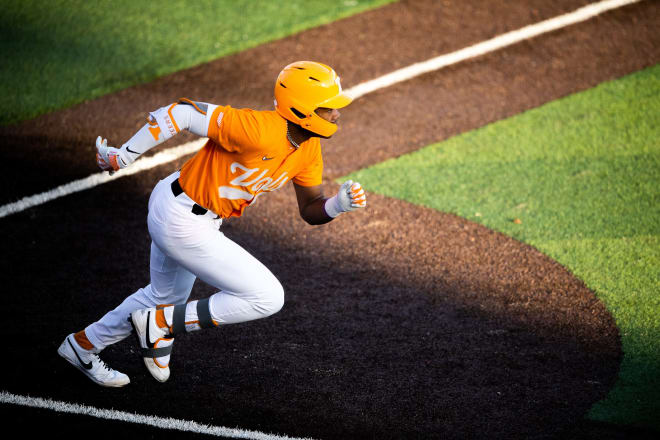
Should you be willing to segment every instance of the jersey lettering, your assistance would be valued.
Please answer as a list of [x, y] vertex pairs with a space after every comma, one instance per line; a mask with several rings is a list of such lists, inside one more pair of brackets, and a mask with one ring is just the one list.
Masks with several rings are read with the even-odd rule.
[[[233, 179], [232, 179], [229, 186], [223, 186], [219, 187], [219, 194], [221, 198], [235, 200], [242, 199], [248, 201], [255, 199], [262, 192], [270, 192], [279, 188], [285, 184], [288, 179], [287, 172], [282, 173], [275, 181], [270, 177], [263, 177], [269, 172], [269, 168], [262, 171], [259, 167], [251, 169], [237, 162], [233, 162], [230, 166], [231, 173], [235, 173], [239, 170], [244, 172]], [[248, 181], [249, 178], [256, 173], [260, 173], [253, 179]], [[252, 192], [245, 191], [242, 187], [252, 191]]]
[[250, 169], [244, 166], [237, 162], [233, 162], [230, 167], [232, 174], [236, 173], [236, 169], [239, 168], [245, 172], [246, 174], [240, 175], [233, 179], [230, 183], [231, 185], [242, 186], [247, 187], [261, 178], [269, 171], [268, 169], [264, 170], [259, 176], [252, 181], [248, 182], [245, 182], [251, 175], [260, 170], [259, 168]]

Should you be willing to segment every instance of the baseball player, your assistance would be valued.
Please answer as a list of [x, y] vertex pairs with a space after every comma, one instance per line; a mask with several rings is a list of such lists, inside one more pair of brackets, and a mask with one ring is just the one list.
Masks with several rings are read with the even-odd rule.
[[[366, 206], [366, 196], [360, 185], [349, 180], [343, 183], [335, 196], [326, 199], [321, 191], [323, 165], [320, 138], [330, 138], [336, 131], [341, 109], [352, 101], [342, 90], [339, 77], [331, 67], [316, 62], [302, 61], [285, 66], [275, 82], [275, 111], [255, 111], [193, 101], [185, 98], [150, 113], [147, 123], [119, 149], [108, 146], [106, 139], [96, 138], [97, 162], [101, 169], [114, 172], [126, 167], [148, 150], [164, 142], [184, 129], [209, 140], [182, 168], [159, 182], [150, 196], [147, 223], [152, 242], [150, 260], [150, 283], [125, 299], [121, 304], [85, 329], [67, 336], [57, 350], [60, 355], [100, 386], [121, 387], [131, 382], [126, 375], [107, 366], [97, 355], [106, 347], [124, 339], [135, 330], [147, 369], [156, 380], [164, 383], [170, 376], [169, 362], [174, 336], [183, 333], [267, 317], [280, 310], [284, 301], [284, 291], [279, 281], [263, 264], [219, 230], [223, 218], [237, 217], [262, 194], [279, 189], [291, 180], [295, 189], [300, 215], [309, 224], [325, 224], [341, 214]], [[186, 302], [197, 277], [218, 289], [214, 295], [198, 301]]]

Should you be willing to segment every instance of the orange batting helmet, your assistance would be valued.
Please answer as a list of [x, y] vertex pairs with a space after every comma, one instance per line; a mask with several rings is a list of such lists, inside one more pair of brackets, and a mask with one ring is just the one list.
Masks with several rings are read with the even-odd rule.
[[274, 94], [276, 111], [284, 118], [314, 133], [327, 138], [337, 131], [337, 125], [322, 118], [315, 113], [316, 108], [324, 108], [339, 109], [348, 105], [353, 100], [342, 91], [339, 77], [331, 67], [317, 62], [301, 61], [287, 65], [280, 73], [276, 81]]

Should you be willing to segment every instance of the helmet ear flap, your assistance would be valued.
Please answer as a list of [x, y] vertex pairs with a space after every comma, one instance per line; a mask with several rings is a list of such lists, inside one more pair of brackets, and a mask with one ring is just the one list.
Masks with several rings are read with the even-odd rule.
[[298, 110], [294, 107], [291, 107], [290, 109], [292, 113], [300, 119], [304, 119], [308, 116]]
[[312, 128], [311, 127], [311, 125], [310, 120], [311, 116], [309, 116], [295, 108], [296, 107], [292, 106], [289, 109], [294, 116], [299, 119], [296, 121], [289, 118], [288, 119], [292, 122], [306, 129]]
[[[307, 115], [301, 112], [294, 107], [290, 107], [291, 112], [297, 117], [299, 118], [299, 122], [292, 121], [303, 128], [310, 131], [323, 136], [328, 136], [333, 135], [336, 130], [336, 126], [329, 122], [323, 121], [320, 117], [314, 113]], [[328, 126], [322, 128], [319, 124], [319, 122], [324, 123]], [[315, 121], [316, 118], [319, 121]]]

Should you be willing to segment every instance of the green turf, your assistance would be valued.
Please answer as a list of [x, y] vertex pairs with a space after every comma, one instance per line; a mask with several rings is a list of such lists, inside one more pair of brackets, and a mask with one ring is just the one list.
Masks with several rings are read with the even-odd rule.
[[[77, 103], [201, 63], [386, 3], [393, 0], [346, 0], [342, 1], [302, 0], [277, 1], [257, 0], [133, 1], [129, 0], [103, 1], [72, 0], [66, 1], [0, 0], [0, 52], [3, 56], [0, 71], [0, 125], [4, 125]], [[293, 61], [285, 54], [273, 54], [284, 62]]]
[[660, 429], [660, 65], [645, 70], [548, 104], [541, 107], [352, 174], [350, 178], [360, 181], [368, 190], [459, 215], [533, 245], [565, 266], [588, 285], [606, 304], [620, 329], [624, 354], [619, 380], [607, 398], [594, 406], [589, 415], [593, 419]]

